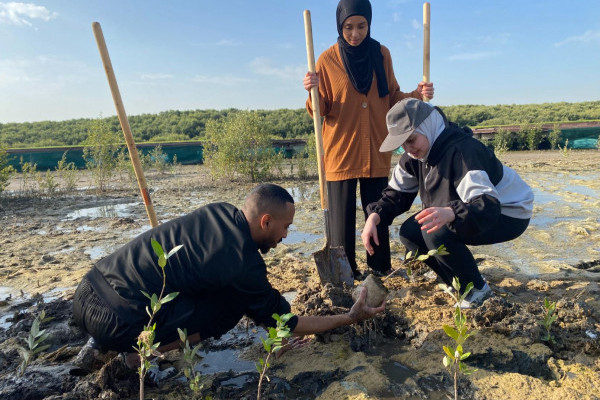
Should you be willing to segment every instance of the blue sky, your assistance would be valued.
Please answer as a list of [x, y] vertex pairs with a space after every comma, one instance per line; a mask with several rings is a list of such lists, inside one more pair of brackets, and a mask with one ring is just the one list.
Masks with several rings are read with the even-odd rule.
[[[307, 68], [302, 11], [311, 10], [316, 57], [336, 40], [335, 13], [337, 0], [230, 0], [196, 1], [122, 0], [8, 2], [0, 0], [0, 123], [106, 117], [116, 113], [91, 26], [94, 20], [101, 24], [127, 115], [177, 110], [239, 108], [244, 109], [302, 108], [307, 95], [301, 83]], [[431, 0], [431, 78], [436, 88], [435, 105], [476, 104], [522, 104], [567, 101], [574, 102], [600, 100], [600, 0], [573, 1], [493, 1]], [[390, 49], [398, 82], [404, 91], [413, 90], [422, 76], [422, 1], [402, 0], [373, 0], [372, 36]]]

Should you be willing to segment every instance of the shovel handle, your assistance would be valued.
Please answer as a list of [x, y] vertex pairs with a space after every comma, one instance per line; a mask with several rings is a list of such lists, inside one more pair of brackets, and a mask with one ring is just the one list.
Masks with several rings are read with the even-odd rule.
[[[322, 128], [320, 112], [318, 86], [313, 86], [310, 92], [312, 104], [312, 112], [316, 143], [316, 150], [319, 178], [319, 183], [322, 210], [328, 210], [328, 204], [324, 165], [324, 154], [322, 134]], [[304, 10], [304, 24], [305, 32], [308, 67], [308, 71], [312, 73], [316, 73], [312, 29], [310, 10]]]
[[[423, 82], [430, 82], [430, 3], [426, 1], [423, 5], [423, 31], [424, 35], [423, 46]], [[423, 101], [428, 102], [430, 99], [426, 97], [423, 97]]]
[[100, 24], [97, 22], [93, 22], [92, 27], [107, 77], [120, 124], [123, 132], [138, 184], [144, 203], [146, 211], [152, 227], [156, 227], [158, 223], [157, 219], [150, 197], [140, 160], [123, 104], [109, 55]]

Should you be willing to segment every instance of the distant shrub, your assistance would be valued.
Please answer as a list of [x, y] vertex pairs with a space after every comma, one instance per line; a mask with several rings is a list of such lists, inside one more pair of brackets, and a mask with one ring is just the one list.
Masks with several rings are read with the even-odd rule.
[[550, 131], [548, 135], [548, 139], [550, 144], [550, 149], [554, 150], [558, 148], [558, 145], [560, 142], [561, 137], [562, 133], [560, 129], [558, 124], [555, 124], [552, 130], [553, 131]]
[[103, 191], [106, 189], [108, 184], [115, 173], [117, 162], [117, 157], [119, 137], [118, 133], [112, 131], [106, 121], [102, 119], [93, 120], [88, 132], [88, 136], [85, 142], [85, 147], [83, 151], [83, 157], [85, 161], [86, 167], [90, 172], [98, 190]]
[[66, 158], [67, 152], [64, 152], [62, 157], [59, 161], [56, 169], [59, 177], [62, 182], [63, 186], [65, 192], [70, 192], [74, 191], [76, 187], [77, 177], [77, 169], [73, 161], [67, 163]]
[[535, 126], [525, 126], [521, 128], [521, 131], [527, 144], [527, 148], [530, 150], [538, 150], [543, 140], [543, 132], [541, 126]]
[[493, 141], [493, 147], [496, 154], [500, 154], [505, 152], [509, 150], [511, 146], [511, 132], [506, 129], [500, 129], [494, 134]]
[[273, 167], [277, 164], [279, 158], [273, 147], [263, 118], [255, 111], [244, 111], [230, 115], [222, 121], [211, 120], [206, 123], [207, 144], [203, 149], [206, 162], [212, 175], [219, 178], [224, 177], [232, 178], [238, 174], [247, 178], [254, 182], [263, 180], [269, 176]]
[[15, 172], [13, 167], [8, 164], [8, 154], [3, 146], [0, 146], [0, 195], [8, 185], [8, 181], [9, 181], [13, 173]]

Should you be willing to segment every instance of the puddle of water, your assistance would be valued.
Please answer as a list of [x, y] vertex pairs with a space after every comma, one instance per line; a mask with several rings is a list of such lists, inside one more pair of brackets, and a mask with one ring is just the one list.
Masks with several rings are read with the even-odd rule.
[[196, 366], [196, 371], [197, 371], [204, 375], [227, 371], [232, 371], [236, 374], [255, 371], [256, 369], [254, 361], [243, 360], [239, 358], [239, 350], [227, 349], [208, 352], [201, 351], [197, 353], [204, 359]]
[[392, 383], [400, 384], [405, 383], [406, 379], [416, 375], [417, 371], [411, 368], [393, 360], [388, 360], [382, 363], [382, 371], [388, 378]]
[[0, 286], [0, 300], [5, 300], [10, 297], [14, 298], [15, 297], [18, 295], [18, 292], [11, 288], [10, 287]]
[[66, 290], [72, 289], [73, 288], [61, 287], [57, 287], [47, 292], [42, 295], [44, 302], [47, 303], [57, 300], [63, 295]]
[[569, 222], [578, 221], [578, 218], [568, 217], [561, 217], [545, 215], [541, 214], [542, 215], [534, 215], [530, 222], [530, 226], [535, 226], [541, 228], [547, 227], [552, 224], [556, 224], [560, 222]]
[[94, 227], [87, 225], [81, 225], [76, 228], [77, 231], [82, 232], [91, 232], [89, 231], [101, 232], [105, 230], [104, 228], [100, 227]]
[[283, 239], [283, 243], [290, 245], [291, 244], [296, 244], [304, 242], [307, 243], [313, 243], [323, 238], [323, 235], [319, 234], [313, 234], [296, 230], [293, 224], [292, 224], [288, 233], [287, 238]]
[[79, 209], [67, 214], [62, 220], [65, 221], [84, 217], [93, 219], [98, 218], [110, 218], [131, 216], [134, 213], [129, 209], [134, 206], [138, 206], [138, 203], [127, 203], [121, 204], [106, 205], [95, 207]]
[[232, 387], [240, 389], [244, 387], [245, 385], [254, 381], [253, 376], [254, 375], [245, 374], [243, 374], [226, 380], [224, 380], [219, 383], [220, 386], [228, 387]]
[[[203, 359], [196, 365], [196, 370], [202, 374], [213, 374], [221, 372], [231, 371], [237, 375], [256, 371], [255, 361], [251, 360], [245, 360], [240, 358], [240, 352], [250, 346], [250, 342], [254, 344], [261, 343], [260, 337], [267, 337], [266, 331], [261, 328], [257, 328], [255, 333], [251, 330], [246, 331], [245, 324], [242, 320], [236, 327], [225, 334], [219, 339], [211, 342], [211, 347], [222, 348], [219, 350], [199, 351], [198, 354]], [[236, 342], [240, 346], [235, 346]], [[234, 346], [240, 348], [231, 348]]]
[[89, 255], [90, 259], [93, 260], [97, 260], [103, 257], [108, 255], [110, 253], [110, 249], [105, 246], [96, 246], [85, 250], [84, 253]]
[[298, 186], [287, 188], [287, 190], [293, 198], [295, 202], [310, 201], [319, 196], [319, 189], [318, 185], [306, 185]]
[[570, 185], [566, 186], [565, 191], [569, 192], [573, 192], [579, 194], [591, 197], [596, 199], [600, 197], [600, 195], [597, 191], [592, 188], [586, 186], [576, 185]]
[[12, 314], [7, 314], [0, 317], [0, 329], [2, 329], [6, 330], [10, 328], [13, 323], [8, 321], [7, 320], [12, 317]]

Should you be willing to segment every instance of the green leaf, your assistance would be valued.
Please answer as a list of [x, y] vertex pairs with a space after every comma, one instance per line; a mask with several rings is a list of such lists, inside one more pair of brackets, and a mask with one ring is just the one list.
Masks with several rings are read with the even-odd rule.
[[409, 251], [406, 253], [405, 260], [406, 261], [412, 258], [413, 256], [413, 252], [411, 251]]
[[466, 287], [465, 290], [464, 294], [465, 296], [472, 290], [474, 286], [473, 282], [469, 282]]
[[185, 327], [182, 331], [178, 326], [177, 330], [179, 335], [180, 340], [185, 343], [187, 339], [187, 330]]
[[443, 325], [443, 329], [447, 335], [456, 341], [457, 339], [458, 341], [458, 333], [455, 329], [448, 325]]
[[34, 355], [46, 350], [47, 349], [51, 346], [50, 344], [46, 344], [46, 345], [41, 346], [35, 349], [32, 353]]
[[192, 352], [194, 356], [197, 356], [197, 354], [200, 350], [202, 348], [202, 344], [201, 342], [199, 343], [193, 348]]
[[422, 261], [424, 261], [428, 259], [430, 257], [427, 255], [421, 255], [417, 257], [417, 260]]
[[279, 352], [282, 348], [284, 346], [278, 345], [273, 348], [273, 352], [275, 353]]
[[439, 246], [437, 250], [437, 255], [442, 256], [451, 254], [447, 251], [447, 250], [445, 246], [443, 244]]
[[160, 257], [164, 257], [164, 251], [160, 243], [154, 239], [152, 237], [151, 241], [151, 245], [153, 249], [155, 254], [160, 258]]
[[161, 304], [164, 304], [172, 300], [176, 297], [178, 296], [179, 292], [172, 292], [167, 295], [162, 299], [161, 300]]
[[447, 346], [443, 346], [443, 349], [444, 351], [451, 360], [454, 360], [454, 351], [450, 348]]
[[142, 294], [146, 297], [151, 300], [152, 297], [146, 292], [145, 291], [141, 291]]
[[166, 264], [166, 259], [164, 255], [162, 255], [158, 257], [158, 265], [163, 269], [165, 268]]

